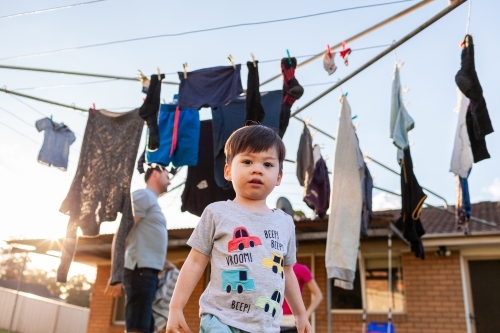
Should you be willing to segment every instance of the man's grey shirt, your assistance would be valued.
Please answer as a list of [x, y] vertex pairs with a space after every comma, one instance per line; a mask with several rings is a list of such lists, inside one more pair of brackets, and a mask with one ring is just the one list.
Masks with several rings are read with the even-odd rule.
[[152, 189], [147, 188], [133, 192], [134, 217], [140, 217], [141, 219], [131, 230], [128, 237], [128, 243], [125, 254], [125, 268], [134, 270], [136, 266], [140, 268], [149, 268], [162, 270], [166, 257], [168, 241], [166, 220], [158, 203], [158, 196]]

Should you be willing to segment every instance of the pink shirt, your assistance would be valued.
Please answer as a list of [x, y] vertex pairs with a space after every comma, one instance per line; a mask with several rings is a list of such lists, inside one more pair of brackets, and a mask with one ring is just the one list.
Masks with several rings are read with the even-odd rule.
[[[301, 294], [302, 293], [304, 285], [313, 279], [312, 273], [311, 272], [307, 266], [297, 263], [293, 265], [293, 270], [297, 278], [300, 290]], [[289, 315], [293, 313], [292, 312], [287, 303], [285, 299], [282, 306], [283, 310], [283, 314], [285, 315]]]

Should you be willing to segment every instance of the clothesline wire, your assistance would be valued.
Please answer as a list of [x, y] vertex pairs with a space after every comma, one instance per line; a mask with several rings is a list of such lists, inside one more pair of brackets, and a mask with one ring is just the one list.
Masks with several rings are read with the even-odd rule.
[[62, 88], [75, 86], [86, 85], [102, 83], [113, 82], [119, 80], [117, 79], [110, 79], [108, 80], [104, 80], [85, 82], [73, 83], [65, 84], [49, 85], [34, 87], [20, 88], [12, 89], [12, 91], [17, 91], [34, 90], [38, 90], [54, 88]]
[[100, 2], [109, 1], [107, 0], [93, 0], [95, 1], [91, 1], [80, 3], [56, 7], [31, 11], [19, 13], [6, 15], [4, 16], [0, 16], [0, 19], [10, 18], [15, 17], [33, 14], [38, 14], [46, 12], [59, 10], [71, 8], [78, 6], [80, 6], [97, 3]]
[[160, 38], [182, 36], [192, 34], [214, 31], [240, 27], [246, 26], [261, 25], [308, 18], [342, 12], [354, 10], [370, 8], [408, 2], [412, 2], [417, 0], [401, 0], [397, 1], [352, 7], [334, 10], [311, 14], [281, 19], [277, 19], [257, 22], [242, 23], [217, 27], [187, 31], [178, 33], [164, 34], [141, 37], [119, 40], [108, 42], [85, 45], [76, 47], [59, 49], [51, 51], [14, 56], [1, 58], [0, 61], [7, 60], [24, 58], [47, 55], [52, 54], [69, 51], [98, 47], [117, 44]]
[[[25, 120], [18, 116], [14, 113], [2, 107], [0, 107], [0, 111], [1, 110], [7, 113], [8, 113], [24, 123], [25, 124], [29, 126], [31, 128], [33, 128], [33, 124], [31, 124]], [[70, 148], [73, 148], [75, 152], [76, 153], [80, 154], [80, 150], [79, 150], [75, 147], [74, 146], [70, 146]]]
[[469, 29], [470, 23], [471, 12], [472, 0], [469, 0], [468, 13], [466, 27], [466, 35], [470, 34], [469, 33]]
[[[12, 95], [10, 96], [15, 99], [19, 102], [26, 106], [37, 113], [43, 116], [43, 117], [47, 117], [48, 116], [39, 111], [35, 108], [26, 102]], [[81, 138], [84, 136], [78, 133], [74, 132], [75, 134]]]
[[[432, 0], [423, 0], [418, 3], [388, 18], [374, 25], [351, 37], [344, 40], [345, 43], [350, 43], [390, 23], [434, 1]], [[297, 68], [301, 67], [323, 56], [325, 52], [323, 49], [322, 51], [318, 53], [310, 58], [297, 65]], [[276, 75], [261, 83], [260, 82], [260, 86], [267, 84], [282, 76], [282, 74], [280, 73]], [[342, 46], [342, 42], [337, 44], [330, 47], [331, 51], [339, 48]]]
[[[38, 146], [39, 144], [38, 142], [22, 133], [10, 126], [6, 124], [1, 121], [0, 120], [0, 124], [1, 124], [18, 134], [29, 140]], [[76, 166], [77, 164], [71, 160], [69, 159], [68, 158], [68, 162]]]
[[[0, 68], [6, 69], [31, 71], [61, 74], [75, 75], [82, 76], [93, 77], [110, 78], [110, 80], [104, 80], [88, 82], [76, 83], [72, 84], [54, 85], [37, 87], [27, 88], [20, 88], [14, 89], [11, 91], [31, 90], [42, 89], [56, 87], [65, 87], [98, 83], [102, 83], [109, 82], [117, 80], [125, 80], [139, 82], [137, 78], [130, 77], [116, 76], [111, 75], [69, 71], [49, 69], [18, 66], [4, 65], [0, 64]], [[391, 44], [383, 44], [379, 45], [357, 48], [352, 50], [357, 51], [361, 51], [378, 48], [385, 47]], [[259, 61], [260, 64], [281, 61], [281, 58], [277, 59], [273, 59], [269, 60]], [[177, 85], [180, 83], [168, 81], [162, 81], [163, 84]], [[171, 72], [169, 73], [165, 73], [165, 75], [178, 75], [178, 72]], [[302, 56], [298, 56], [295, 58], [308, 57], [311, 55], [303, 55]]]
[[[497, 226], [497, 223], [489, 221], [488, 221], [471, 216], [469, 220], [477, 222], [484, 224], [495, 227]], [[441, 208], [443, 207], [439, 207], [426, 203], [424, 203], [426, 206], [442, 211], [446, 212], [450, 214], [455, 215], [455, 212], [448, 210], [447, 207]], [[373, 186], [373, 188], [396, 196], [403, 196], [400, 194], [377, 186]]]
[[313, 104], [355, 76], [360, 73], [397, 48], [421, 32], [444, 16], [449, 13], [467, 0], [458, 0], [451, 5], [450, 5], [431, 18], [396, 42], [392, 44], [386, 49], [345, 77], [316, 97], [299, 108], [290, 115], [293, 117]]
[[[465, 0], [459, 0], [449, 6], [440, 12], [420, 26], [395, 43], [352, 73], [327, 90], [311, 101], [294, 112], [291, 116], [299, 120], [304, 121], [299, 118], [296, 115], [338, 87], [386, 55], [422, 31], [457, 7], [465, 2]], [[77, 108], [51, 101], [45, 100], [14, 92], [17, 95], [35, 99], [53, 104], [76, 109]], [[9, 93], [13, 93], [12, 91], [8, 91], [5, 89], [0, 89], [2, 91]], [[367, 157], [376, 163], [381, 165], [381, 163], [372, 159], [373, 158]], [[437, 195], [444, 200], [446, 205], [448, 204], [443, 197]], [[335, 139], [332, 135], [326, 135], [334, 139]], [[435, 193], [426, 189], [426, 190], [435, 195]], [[398, 174], [395, 170], [390, 170], [395, 173]], [[319, 131], [320, 131], [318, 128], [312, 127]], [[323, 134], [327, 133], [321, 130]], [[383, 166], [387, 169], [390, 169], [386, 166]]]
[[[139, 82], [138, 77], [127, 77], [121, 76], [100, 74], [71, 71], [57, 70], [39, 68], [19, 66], [3, 65], [0, 64], [0, 68], [17, 70], [21, 70], [42, 72], [60, 74], [76, 75], [79, 76], [96, 77], [119, 80], [125, 80], [130, 81]], [[175, 82], [162, 80], [162, 84], [175, 85], [179, 85], [179, 83]]]

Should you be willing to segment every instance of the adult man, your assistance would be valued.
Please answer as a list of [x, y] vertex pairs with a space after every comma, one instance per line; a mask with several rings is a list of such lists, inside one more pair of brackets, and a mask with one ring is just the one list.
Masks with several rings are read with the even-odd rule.
[[[149, 333], [154, 332], [154, 320], [152, 314], [152, 307], [158, 283], [158, 273], [162, 270], [167, 270], [173, 268], [172, 264], [166, 261], [167, 243], [167, 231], [165, 218], [158, 204], [158, 197], [167, 191], [167, 187], [170, 183], [168, 171], [159, 165], [152, 164], [145, 173], [146, 188], [133, 192], [134, 216], [134, 225], [127, 238], [123, 278], [123, 284], [126, 296], [126, 329], [128, 333]], [[118, 284], [113, 286], [107, 286], [105, 293], [109, 296], [120, 296], [122, 286]]]

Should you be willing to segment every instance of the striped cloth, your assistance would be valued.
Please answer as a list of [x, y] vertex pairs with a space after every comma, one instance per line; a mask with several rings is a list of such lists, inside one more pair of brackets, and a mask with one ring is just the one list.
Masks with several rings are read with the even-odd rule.
[[166, 328], [167, 321], [169, 312], [169, 307], [172, 296], [179, 273], [179, 269], [174, 269], [163, 273], [160, 277], [157, 290], [153, 304], [153, 308], [152, 308], [154, 320], [155, 320], [156, 332], [158, 332]]

